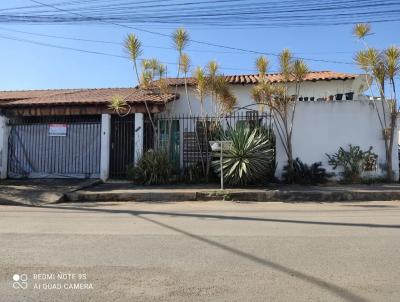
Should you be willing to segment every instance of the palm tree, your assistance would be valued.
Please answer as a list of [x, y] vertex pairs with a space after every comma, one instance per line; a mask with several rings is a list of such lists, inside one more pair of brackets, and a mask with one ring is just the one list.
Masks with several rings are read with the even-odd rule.
[[142, 55], [143, 51], [142, 50], [142, 44], [141, 42], [135, 34], [128, 34], [124, 42], [124, 47], [127, 52], [129, 56], [129, 59], [133, 62], [134, 70], [136, 74], [138, 83], [140, 84], [139, 72], [137, 66], [137, 62], [138, 58]]
[[219, 105], [216, 101], [215, 103], [215, 82], [218, 75], [219, 70], [219, 66], [217, 62], [215, 60], [211, 60], [206, 66], [207, 74], [208, 79], [209, 89], [211, 93], [211, 101], [214, 106], [214, 108], [213, 108], [215, 112], [219, 112]]
[[[397, 124], [398, 108], [396, 91], [395, 78], [399, 75], [400, 69], [400, 47], [392, 46], [382, 51], [368, 46], [365, 42], [365, 37], [369, 35], [371, 28], [369, 24], [357, 24], [353, 31], [356, 37], [364, 41], [365, 49], [357, 52], [354, 59], [357, 64], [372, 80], [377, 86], [381, 99], [382, 113], [379, 109], [374, 98], [375, 105], [374, 107], [378, 117], [381, 126], [384, 139], [386, 160], [386, 177], [388, 181], [393, 181], [393, 167], [392, 158], [395, 132]], [[385, 85], [388, 80], [393, 94], [388, 97]], [[385, 117], [388, 111], [391, 118]]]
[[[286, 49], [279, 54], [279, 62], [282, 79], [281, 83], [271, 84], [265, 77], [268, 67], [268, 59], [260, 57], [256, 61], [256, 66], [260, 75], [260, 82], [252, 90], [252, 97], [258, 104], [262, 104], [268, 106], [275, 121], [277, 133], [283, 145], [288, 161], [289, 180], [294, 181], [291, 174], [293, 171], [293, 151], [292, 140], [294, 124], [294, 120], [298, 96], [300, 92], [301, 85], [308, 73], [308, 68], [305, 62], [301, 60], [294, 60], [290, 51]], [[295, 88], [295, 95], [289, 95], [289, 85], [294, 82]]]
[[[185, 48], [189, 43], [190, 38], [188, 33], [187, 32], [184, 28], [178, 28], [173, 32], [171, 37], [174, 48], [178, 51], [178, 62], [177, 77], [179, 80], [180, 76], [181, 66], [180, 68], [181, 59], [183, 51]], [[173, 123], [171, 114], [168, 115], [170, 115], [168, 131], [168, 138], [169, 136], [168, 143], [168, 154], [171, 154], [172, 144], [172, 127]], [[173, 101], [168, 109], [169, 113], [173, 112], [173, 109], [176, 101], [176, 97], [178, 92], [178, 82], [175, 86], [175, 92]]]
[[209, 87], [207, 78], [203, 68], [202, 68], [198, 66], [195, 70], [193, 75], [196, 81], [196, 86], [195, 91], [200, 102], [201, 114], [201, 115], [204, 119], [204, 101], [206, 96], [209, 91], [208, 90]]
[[[139, 87], [142, 85], [141, 78], [139, 77], [139, 73], [137, 65], [137, 62], [139, 58], [142, 54], [143, 52], [142, 48], [142, 44], [141, 42], [135, 34], [128, 34], [124, 42], [124, 48], [127, 53], [128, 53], [129, 58], [133, 63], [134, 70], [136, 75]], [[156, 131], [156, 128], [152, 118], [150, 110], [146, 100], [144, 100], [144, 104], [150, 121], [154, 132]], [[142, 79], [146, 82], [149, 78], [149, 74], [144, 73], [143, 75], [142, 73]], [[148, 84], [147, 82], [146, 85]]]
[[187, 53], [182, 53], [180, 57], [180, 60], [179, 67], [182, 72], [184, 76], [184, 81], [186, 100], [188, 105], [189, 111], [191, 116], [193, 116], [193, 113], [189, 97], [188, 89], [187, 76], [190, 69], [190, 58]]

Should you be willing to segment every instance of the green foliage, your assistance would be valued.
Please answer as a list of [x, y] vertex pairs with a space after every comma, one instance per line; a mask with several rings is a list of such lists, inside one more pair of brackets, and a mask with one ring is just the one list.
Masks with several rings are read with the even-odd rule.
[[343, 169], [339, 174], [343, 177], [343, 181], [352, 183], [361, 181], [361, 173], [364, 171], [371, 171], [375, 169], [377, 156], [376, 154], [372, 152], [372, 146], [366, 151], [361, 150], [360, 146], [354, 146], [350, 144], [349, 146], [349, 150], [344, 150], [341, 146], [337, 153], [330, 155], [326, 154], [329, 160], [329, 163], [335, 171], [339, 167]]
[[[224, 133], [222, 139], [232, 141], [232, 147], [223, 153], [223, 170], [225, 182], [232, 185], [242, 185], [255, 183], [263, 181], [271, 173], [270, 169], [274, 166], [274, 146], [266, 131], [259, 128], [252, 129], [244, 126], [238, 126], [234, 129], [231, 129]], [[220, 160], [218, 159], [212, 162], [212, 166], [219, 175], [220, 173]], [[220, 157], [217, 151], [216, 157]]]
[[317, 162], [310, 165], [305, 164], [297, 157], [293, 163], [293, 169], [290, 173], [289, 165], [286, 165], [283, 169], [283, 178], [286, 183], [292, 183], [304, 185], [314, 185], [326, 183], [331, 175], [323, 168], [321, 162]]
[[173, 168], [168, 156], [168, 154], [164, 151], [156, 151], [150, 150], [145, 152], [138, 162], [137, 167], [129, 166], [127, 172], [127, 178], [136, 182], [148, 185], [153, 185], [166, 184], [170, 182], [172, 175]]

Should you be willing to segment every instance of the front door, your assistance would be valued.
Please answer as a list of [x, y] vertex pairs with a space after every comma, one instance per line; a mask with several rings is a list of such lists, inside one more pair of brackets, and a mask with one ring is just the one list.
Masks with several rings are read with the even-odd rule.
[[174, 167], [179, 168], [180, 164], [180, 131], [179, 120], [159, 120], [159, 127], [160, 131], [159, 135], [159, 146], [170, 154], [170, 159], [174, 166]]
[[112, 115], [111, 120], [111, 124], [110, 167], [110, 178], [119, 179], [127, 178], [126, 177], [128, 166], [133, 164], [134, 162], [134, 115], [130, 115], [123, 117], [116, 115]]

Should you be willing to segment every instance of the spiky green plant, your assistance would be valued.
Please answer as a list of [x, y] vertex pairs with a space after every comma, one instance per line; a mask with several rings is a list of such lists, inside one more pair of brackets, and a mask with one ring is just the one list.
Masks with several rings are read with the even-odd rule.
[[158, 151], [150, 150], [145, 152], [138, 162], [133, 178], [137, 181], [144, 184], [149, 185], [153, 185], [166, 184], [170, 182], [173, 168], [168, 155], [165, 151], [160, 150]]
[[263, 78], [266, 74], [268, 70], [269, 64], [268, 60], [265, 56], [261, 56], [257, 58], [255, 64], [261, 78]]
[[179, 28], [175, 30], [175, 31], [172, 35], [173, 44], [176, 50], [181, 54], [185, 47], [189, 44], [190, 38], [189, 33], [183, 28]]
[[198, 98], [200, 102], [201, 108], [201, 114], [203, 117], [204, 113], [204, 101], [207, 94], [209, 90], [208, 89], [208, 80], [204, 71], [202, 67], [197, 66], [195, 70], [193, 75], [196, 80], [196, 84], [195, 91]]
[[122, 114], [127, 111], [128, 111], [129, 114], [130, 108], [130, 107], [125, 98], [119, 95], [114, 95], [116, 96], [112, 96], [110, 101], [108, 105], [108, 108], [118, 113], [119, 115]]
[[370, 32], [371, 31], [371, 27], [369, 24], [363, 23], [358, 23], [360, 24], [356, 24], [353, 30], [353, 35], [360, 39], [364, 39]]
[[233, 92], [231, 90], [229, 83], [226, 81], [225, 76], [221, 75], [217, 75], [213, 80], [212, 88], [211, 88], [216, 97], [217, 104], [220, 109], [220, 114], [227, 114], [232, 112], [234, 108], [237, 104], [237, 99]]
[[142, 48], [142, 44], [141, 42], [135, 34], [128, 34], [124, 42], [124, 47], [128, 54], [130, 59], [133, 63], [138, 82], [140, 83], [139, 72], [137, 66], [137, 62], [138, 58], [142, 55], [143, 51]]
[[[252, 129], [244, 125], [235, 127], [235, 129], [231, 129], [224, 134], [222, 139], [225, 140], [232, 141], [232, 145], [230, 149], [223, 154], [223, 163], [222, 167], [225, 183], [232, 185], [243, 185], [255, 183], [262, 181], [265, 176], [271, 174], [271, 164], [274, 159], [274, 147], [266, 132], [259, 128]], [[213, 169], [220, 175], [221, 172], [219, 159], [212, 162]]]

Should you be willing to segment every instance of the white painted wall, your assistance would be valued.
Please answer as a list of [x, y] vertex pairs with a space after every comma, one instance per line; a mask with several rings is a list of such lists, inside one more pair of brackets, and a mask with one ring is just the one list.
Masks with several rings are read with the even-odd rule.
[[[325, 81], [309, 82], [305, 82], [302, 84], [299, 96], [306, 97], [315, 97], [315, 100], [339, 93], [344, 93], [354, 91], [355, 93], [355, 98], [359, 98], [358, 94], [363, 92], [359, 89], [363, 84], [363, 77], [359, 77], [355, 80], [348, 80], [344, 81], [340, 80]], [[246, 106], [250, 104], [254, 104], [254, 106], [249, 108], [254, 110], [258, 109], [251, 97], [251, 89], [254, 85], [231, 85], [231, 89], [237, 98], [238, 102], [238, 107]], [[173, 114], [189, 114], [190, 110], [187, 102], [184, 87], [178, 87], [178, 92], [180, 95], [180, 99], [170, 103], [167, 106], [168, 111]], [[189, 87], [189, 99], [191, 106], [194, 115], [200, 115], [201, 109], [200, 103], [193, 87]], [[204, 101], [204, 112], [210, 115], [216, 114], [215, 106], [212, 102], [211, 96], [209, 94]], [[289, 94], [294, 94], [294, 84], [289, 87]]]
[[102, 114], [101, 119], [101, 155], [100, 160], [101, 158], [100, 167], [100, 177], [102, 181], [106, 181], [109, 177], [109, 173], [110, 151], [110, 145], [111, 123], [111, 115], [109, 114]]
[[[321, 98], [338, 93], [355, 92], [354, 101], [332, 101], [298, 102], [293, 137], [293, 146], [294, 156], [309, 164], [321, 161], [327, 170], [332, 170], [327, 161], [326, 153], [335, 153], [341, 146], [345, 147], [350, 144], [359, 146], [366, 150], [371, 146], [378, 157], [378, 163], [382, 165], [385, 161], [385, 153], [384, 142], [381, 135], [382, 131], [373, 104], [360, 94], [363, 90], [363, 77], [359, 76], [356, 80], [342, 80], [308, 82], [304, 82], [299, 96]], [[251, 97], [251, 85], [232, 85], [232, 90], [238, 100], [238, 107], [254, 104], [249, 109], [257, 110], [257, 106]], [[181, 114], [190, 114], [183, 86], [179, 87], [180, 99], [167, 105], [167, 113], [175, 116]], [[282, 144], [277, 136], [277, 176], [281, 175], [282, 169], [287, 160]], [[194, 92], [193, 88], [189, 88], [189, 98], [194, 115], [200, 115], [201, 109], [200, 103]], [[204, 111], [209, 115], [214, 115], [216, 111], [209, 95], [204, 102]], [[398, 168], [397, 135], [393, 153], [393, 167], [398, 178]], [[380, 168], [375, 175], [385, 173]]]
[[7, 118], [3, 116], [0, 116], [0, 179], [6, 179], [7, 177], [7, 172], [8, 148], [8, 144], [9, 128], [7, 125]]
[[136, 166], [143, 153], [143, 149], [144, 129], [144, 114], [142, 113], [135, 113], [135, 121], [134, 123], [135, 127], [134, 134], [135, 132], [134, 143], [135, 143], [134, 152], [135, 152], [134, 157], [135, 164]]
[[[312, 102], [299, 102], [294, 122], [293, 141], [294, 156], [299, 158], [304, 162], [309, 164], [316, 162], [321, 161], [326, 169], [331, 171], [327, 158], [325, 153], [331, 154], [336, 152], [340, 146], [345, 148], [350, 144], [360, 146], [363, 150], [367, 150], [371, 145], [373, 148], [373, 152], [378, 155], [378, 168], [377, 175], [386, 173], [379, 166], [385, 164], [385, 150], [384, 141], [382, 137], [382, 132], [376, 112], [371, 101], [356, 101]], [[281, 142], [278, 138], [277, 143], [277, 160], [278, 164], [277, 173], [279, 176], [286, 161], [284, 150]], [[393, 151], [393, 167], [398, 178], [398, 169], [397, 136]]]

